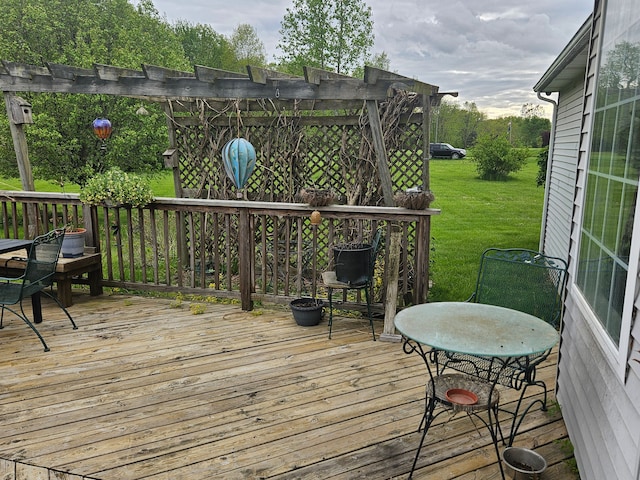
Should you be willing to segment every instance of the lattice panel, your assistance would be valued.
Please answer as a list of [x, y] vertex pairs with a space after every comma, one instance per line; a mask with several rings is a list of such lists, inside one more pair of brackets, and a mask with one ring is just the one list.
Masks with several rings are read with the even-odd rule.
[[[221, 111], [209, 107], [206, 103], [196, 104], [190, 114], [174, 117], [176, 145], [179, 153], [179, 171], [182, 187], [188, 196], [225, 199], [236, 197], [235, 188], [226, 176], [221, 158], [221, 151], [226, 142], [239, 135], [251, 142], [257, 151], [257, 168], [245, 187], [247, 197], [252, 200], [289, 202], [296, 201], [296, 193], [304, 186], [314, 186], [333, 189], [342, 199], [343, 203], [362, 205], [379, 205], [384, 202], [366, 109], [359, 111], [306, 112], [285, 110], [263, 109], [241, 111], [239, 118], [234, 102], [229, 102], [229, 107]], [[421, 115], [412, 115], [416, 101], [414, 97], [399, 94], [398, 99], [381, 105], [380, 112], [391, 173], [397, 190], [422, 184], [422, 140]]]
[[[392, 179], [396, 180], [395, 181], [396, 190], [401, 190], [423, 184], [422, 173], [422, 128], [420, 124], [410, 123], [405, 125], [404, 132], [398, 137], [399, 143], [397, 147], [389, 152], [389, 165]], [[416, 146], [420, 146], [419, 152], [416, 152]], [[420, 161], [415, 161], [417, 156]]]

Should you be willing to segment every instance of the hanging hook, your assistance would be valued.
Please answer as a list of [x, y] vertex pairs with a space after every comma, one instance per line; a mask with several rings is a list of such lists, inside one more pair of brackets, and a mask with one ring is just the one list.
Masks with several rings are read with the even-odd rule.
[[240, 138], [240, 132], [241, 116], [240, 105], [238, 100], [236, 103], [236, 110], [237, 130], [237, 138]]

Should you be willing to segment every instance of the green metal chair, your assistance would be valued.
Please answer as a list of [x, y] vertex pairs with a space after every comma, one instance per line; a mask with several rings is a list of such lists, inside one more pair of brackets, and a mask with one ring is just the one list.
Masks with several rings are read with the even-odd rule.
[[[560, 328], [567, 271], [567, 263], [561, 258], [547, 256], [539, 252], [525, 249], [507, 249], [489, 248], [482, 253], [475, 291], [467, 301], [500, 306], [524, 312], [542, 319], [556, 328]], [[547, 390], [545, 382], [536, 378], [536, 367], [550, 356], [551, 350], [539, 354], [515, 359], [503, 368], [496, 369], [492, 359], [468, 355], [439, 352], [436, 360], [444, 368], [449, 367], [459, 371], [470, 373], [521, 391], [520, 397], [516, 407], [516, 413], [520, 408], [528, 387], [537, 386], [543, 389], [543, 399], [532, 402], [525, 411], [530, 410], [536, 403], [540, 403], [543, 411], [547, 409]], [[510, 437], [512, 440], [520, 424], [513, 424]]]
[[[43, 293], [53, 299], [68, 317], [74, 329], [78, 329], [76, 325], [68, 311], [58, 300], [56, 296], [45, 289], [52, 286], [62, 242], [65, 233], [64, 229], [57, 229], [46, 234], [35, 238], [29, 251], [24, 274], [17, 278], [0, 277], [0, 303], [1, 307], [0, 318], [0, 328], [3, 328], [3, 319], [5, 309], [10, 311], [23, 320], [36, 334], [42, 343], [46, 352], [49, 348], [40, 333], [26, 315], [23, 308], [23, 299]], [[11, 306], [16, 304], [20, 306], [19, 311]]]
[[374, 342], [376, 339], [371, 309], [371, 289], [373, 285], [375, 265], [378, 253], [381, 247], [381, 231], [377, 230], [372, 239], [369, 260], [368, 271], [366, 275], [358, 279], [352, 283], [343, 282], [338, 280], [336, 271], [327, 271], [322, 274], [323, 283], [327, 290], [329, 305], [329, 339], [331, 339], [333, 319], [333, 289], [347, 290], [351, 289], [364, 290], [367, 307], [367, 312]]

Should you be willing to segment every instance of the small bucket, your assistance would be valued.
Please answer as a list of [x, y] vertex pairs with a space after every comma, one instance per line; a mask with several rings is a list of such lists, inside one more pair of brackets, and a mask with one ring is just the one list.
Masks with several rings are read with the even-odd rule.
[[505, 473], [513, 480], [540, 480], [542, 473], [547, 469], [547, 462], [541, 455], [529, 449], [517, 447], [508, 447], [503, 451], [502, 456], [503, 461], [506, 467]]

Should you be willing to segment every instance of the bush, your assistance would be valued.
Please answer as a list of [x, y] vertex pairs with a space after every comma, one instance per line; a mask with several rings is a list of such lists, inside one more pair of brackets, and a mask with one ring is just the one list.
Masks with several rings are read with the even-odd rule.
[[528, 154], [527, 149], [521, 148], [514, 148], [505, 137], [497, 136], [498, 137], [485, 136], [480, 138], [474, 148], [472, 160], [476, 163], [476, 168], [479, 175], [482, 179], [493, 180], [497, 180], [506, 179], [510, 173], [518, 171], [524, 166]]
[[133, 207], [141, 207], [149, 203], [153, 200], [153, 192], [148, 182], [138, 175], [124, 172], [117, 168], [113, 168], [104, 173], [96, 175], [89, 180], [82, 189], [80, 195], [80, 200], [84, 203], [92, 205], [120, 206]]
[[548, 146], [540, 150], [538, 157], [538, 173], [536, 178], [536, 182], [537, 186], [544, 186], [546, 182], [546, 175], [548, 162], [549, 148]]

